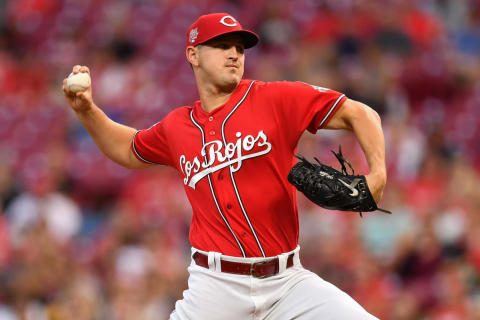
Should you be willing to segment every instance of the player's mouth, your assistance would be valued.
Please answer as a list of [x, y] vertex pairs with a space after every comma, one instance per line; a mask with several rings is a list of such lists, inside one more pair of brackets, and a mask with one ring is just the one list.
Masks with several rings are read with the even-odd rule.
[[240, 67], [237, 65], [233, 64], [229, 64], [227, 65], [226, 66], [226, 67], [231, 68], [233, 68], [237, 69]]

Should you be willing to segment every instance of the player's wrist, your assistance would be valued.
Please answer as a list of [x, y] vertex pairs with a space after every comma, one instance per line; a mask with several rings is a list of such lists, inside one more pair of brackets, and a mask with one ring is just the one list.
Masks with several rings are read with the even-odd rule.
[[81, 106], [74, 108], [74, 110], [78, 117], [88, 117], [93, 114], [98, 107], [92, 102], [88, 103], [86, 103], [81, 105]]
[[387, 181], [387, 177], [386, 170], [384, 170], [378, 169], [380, 170], [371, 171], [369, 175], [367, 176], [370, 176], [370, 180], [375, 182], [375, 184], [378, 188], [383, 190], [384, 186], [385, 186]]

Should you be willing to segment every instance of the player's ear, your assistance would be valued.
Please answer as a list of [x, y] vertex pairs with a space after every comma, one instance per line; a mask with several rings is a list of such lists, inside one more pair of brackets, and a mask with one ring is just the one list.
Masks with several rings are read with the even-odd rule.
[[197, 47], [189, 46], [186, 49], [186, 57], [188, 62], [193, 66], [197, 66], [199, 65], [199, 61], [198, 49]]

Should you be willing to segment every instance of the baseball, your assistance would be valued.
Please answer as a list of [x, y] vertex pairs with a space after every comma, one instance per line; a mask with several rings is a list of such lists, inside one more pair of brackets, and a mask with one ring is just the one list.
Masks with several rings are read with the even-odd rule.
[[84, 72], [80, 72], [76, 74], [71, 73], [68, 77], [67, 80], [67, 86], [70, 91], [75, 93], [78, 92], [87, 90], [91, 83], [91, 80], [89, 74]]

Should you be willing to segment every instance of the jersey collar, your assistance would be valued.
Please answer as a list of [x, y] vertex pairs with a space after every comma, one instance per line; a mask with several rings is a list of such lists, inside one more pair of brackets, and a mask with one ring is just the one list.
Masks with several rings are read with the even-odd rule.
[[203, 123], [207, 121], [210, 117], [214, 117], [217, 119], [224, 119], [228, 114], [234, 107], [243, 96], [248, 88], [252, 81], [243, 79], [239, 84], [226, 104], [217, 108], [211, 112], [207, 112], [201, 108], [201, 100], [197, 100], [194, 104], [194, 117], [198, 122]]

